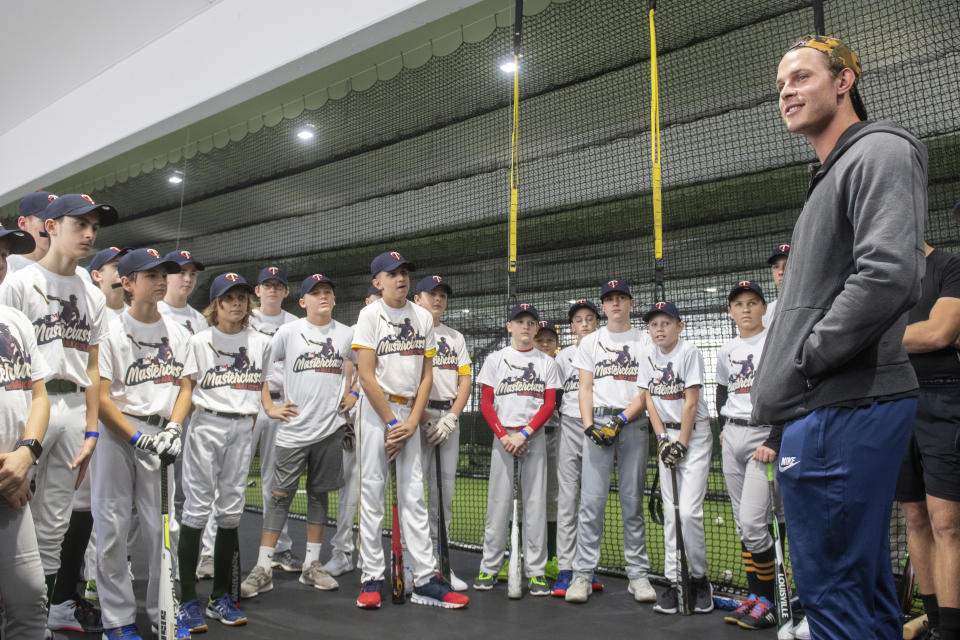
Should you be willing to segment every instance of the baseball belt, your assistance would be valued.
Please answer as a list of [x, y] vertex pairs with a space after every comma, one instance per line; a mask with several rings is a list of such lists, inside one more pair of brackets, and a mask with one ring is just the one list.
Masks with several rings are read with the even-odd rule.
[[142, 416], [123, 412], [125, 416], [144, 422], [151, 426], [165, 426], [168, 421], [166, 418], [156, 414], [146, 416]]
[[452, 401], [428, 401], [427, 408], [434, 410], [443, 411], [447, 411], [451, 409], [452, 405]]
[[388, 394], [387, 397], [388, 401], [395, 403], [406, 405], [410, 402], [410, 399], [401, 396], [397, 396], [392, 394]]
[[48, 394], [63, 394], [84, 391], [84, 388], [72, 382], [60, 379], [53, 379], [45, 382], [45, 387]]
[[754, 427], [761, 426], [747, 420], [738, 419], [734, 418], [726, 418], [725, 421], [726, 424], [731, 424], [739, 426], [750, 427]]
[[197, 407], [202, 411], [208, 414], [214, 415], [218, 417], [226, 418], [231, 419], [239, 419], [254, 418], [257, 416], [254, 414], [250, 414], [236, 413], [216, 411]]
[[275, 401], [281, 400], [282, 396], [283, 395], [279, 392], [270, 392], [270, 398]]
[[677, 429], [677, 430], [681, 429], [681, 423], [677, 422], [664, 422], [663, 424], [665, 428], [670, 429]]
[[608, 417], [612, 417], [617, 415], [622, 412], [622, 409], [606, 407], [594, 407], [593, 411], [595, 416]]

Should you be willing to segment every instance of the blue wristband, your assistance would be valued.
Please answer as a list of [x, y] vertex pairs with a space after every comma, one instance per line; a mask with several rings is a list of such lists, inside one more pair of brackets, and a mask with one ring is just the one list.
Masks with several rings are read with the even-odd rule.
[[667, 435], [666, 433], [660, 433], [662, 434], [657, 434], [657, 439], [660, 440], [668, 436]]
[[356, 396], [354, 397], [359, 398], [359, 393], [354, 390], [351, 389], [348, 393], [351, 395]]
[[86, 439], [87, 438], [98, 438], [99, 436], [99, 432], [91, 431], [86, 431], [84, 435]]
[[522, 429], [518, 432], [521, 433], [524, 437], [525, 439], [529, 439], [530, 436], [529, 436], [525, 430]]
[[398, 423], [398, 419], [394, 419], [385, 425], [388, 427], [391, 427], [397, 424]]
[[622, 412], [617, 415], [625, 422], [623, 423], [628, 423], [629, 421], [628, 419], [623, 412]]
[[143, 433], [139, 430], [138, 430], [129, 441], [131, 445], [136, 445], [136, 443]]

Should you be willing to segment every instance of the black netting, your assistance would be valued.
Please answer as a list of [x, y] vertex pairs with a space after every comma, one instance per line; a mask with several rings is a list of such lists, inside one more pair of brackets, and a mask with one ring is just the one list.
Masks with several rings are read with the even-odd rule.
[[[368, 263], [379, 251], [397, 249], [427, 272], [444, 274], [456, 291], [445, 321], [465, 334], [477, 371], [487, 353], [505, 345], [506, 255], [512, 79], [497, 68], [510, 55], [512, 28], [499, 28], [490, 37], [323, 106], [171, 167], [138, 176], [93, 194], [119, 208], [124, 222], [103, 232], [100, 243], [173, 249], [178, 238], [208, 265], [193, 302], [202, 307], [210, 277], [229, 268], [252, 278], [268, 259], [285, 265], [294, 282], [319, 270], [338, 282], [337, 319], [352, 324], [369, 282]], [[777, 113], [776, 65], [790, 43], [815, 29], [819, 1], [728, 0], [714, 3], [661, 0], [657, 13], [663, 158], [666, 291], [687, 316], [686, 338], [700, 346], [712, 381], [719, 346], [734, 335], [725, 313], [725, 291], [739, 279], [757, 280], [775, 290], [764, 260], [775, 245], [787, 241], [803, 203], [812, 151], [805, 138], [787, 133]], [[597, 297], [600, 282], [615, 278], [631, 282], [641, 310], [654, 295], [649, 118], [650, 75], [647, 3], [624, 0], [570, 0], [525, 18], [523, 36], [520, 173], [519, 290], [522, 299], [536, 304], [547, 319], [563, 321], [569, 300]], [[894, 118], [923, 139], [929, 149], [930, 207], [927, 240], [940, 248], [956, 250], [960, 237], [948, 211], [960, 192], [957, 164], [960, 121], [960, 6], [956, 1], [822, 0], [824, 30], [847, 41], [863, 61], [862, 93], [871, 118]], [[482, 537], [491, 434], [479, 415], [476, 396], [465, 412], [451, 537], [460, 544], [479, 545]], [[734, 587], [746, 586], [716, 445], [705, 514], [711, 579], [731, 569]], [[619, 572], [623, 563], [617, 501], [609, 501], [602, 565]], [[648, 525], [648, 547], [654, 572], [663, 571], [661, 528]], [[892, 556], [899, 566], [906, 546], [902, 517], [896, 517]], [[180, 191], [166, 181], [173, 168], [184, 173], [182, 212]], [[303, 143], [294, 134], [307, 123], [316, 127], [316, 138]], [[259, 505], [259, 489], [249, 490], [249, 504]]]

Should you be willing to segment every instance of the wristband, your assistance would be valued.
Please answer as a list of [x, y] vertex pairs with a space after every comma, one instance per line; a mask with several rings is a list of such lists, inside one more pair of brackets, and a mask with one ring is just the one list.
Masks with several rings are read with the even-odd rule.
[[525, 439], [529, 439], [530, 436], [527, 433], [524, 429], [522, 429], [518, 432], [523, 435]]
[[385, 425], [388, 427], [391, 427], [397, 424], [398, 423], [398, 419], [394, 419]]
[[131, 445], [136, 445], [136, 443], [141, 436], [142, 436], [142, 433], [139, 429], [132, 437], [129, 441]]
[[668, 436], [667, 435], [666, 433], [660, 433], [662, 434], [657, 434], [657, 439], [660, 440]]
[[621, 412], [617, 415], [625, 422], [623, 423], [628, 423], [629, 421], [623, 412]]
[[98, 438], [99, 436], [99, 432], [95, 431], [86, 431], [84, 435], [85, 438]]
[[354, 390], [351, 389], [348, 393], [351, 395], [352, 395], [357, 398], [359, 398], [359, 393]]

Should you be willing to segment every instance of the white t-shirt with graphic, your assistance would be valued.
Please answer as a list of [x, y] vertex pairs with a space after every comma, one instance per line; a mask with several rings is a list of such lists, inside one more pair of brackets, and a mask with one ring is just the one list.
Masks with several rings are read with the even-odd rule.
[[70, 381], [84, 388], [91, 384], [86, 371], [90, 347], [100, 344], [105, 337], [106, 329], [105, 299], [99, 290], [76, 275], [64, 276], [53, 273], [34, 262], [6, 279], [0, 288], [0, 302], [21, 310], [33, 324], [38, 347], [51, 373], [50, 378]]
[[23, 438], [26, 424], [32, 408], [33, 383], [48, 377], [50, 373], [38, 349], [33, 327], [27, 317], [17, 309], [4, 305], [0, 305], [0, 454], [12, 451], [16, 442]]
[[434, 328], [437, 342], [437, 350], [433, 360], [433, 384], [429, 398], [432, 401], [454, 401], [457, 395], [459, 375], [470, 375], [471, 369], [471, 359], [467, 350], [464, 337], [461, 333], [441, 323]]
[[775, 316], [775, 313], [777, 305], [777, 301], [775, 300], [767, 304], [766, 311], [762, 318], [762, 323], [765, 328], [770, 328]]
[[192, 307], [188, 304], [183, 307], [175, 307], [170, 305], [163, 300], [158, 303], [158, 309], [161, 314], [172, 319], [186, 329], [190, 335], [194, 335], [199, 332], [205, 329], [209, 326], [203, 314]]
[[296, 402], [299, 415], [290, 418], [290, 422], [280, 422], [276, 434], [276, 446], [291, 448], [307, 446], [331, 436], [345, 421], [337, 412], [345, 385], [344, 368], [345, 361], [356, 363], [356, 355], [352, 348], [353, 329], [333, 320], [324, 326], [317, 326], [303, 317], [281, 326], [274, 336], [272, 344], [272, 372], [280, 372], [283, 383], [284, 402]]
[[158, 322], [143, 323], [135, 319], [127, 312], [111, 321], [107, 337], [100, 349], [100, 376], [111, 381], [110, 392], [111, 398], [121, 412], [137, 416], [159, 415], [169, 419], [184, 378], [196, 374], [196, 362], [189, 344], [190, 336], [186, 330], [170, 318], [162, 316]]
[[546, 389], [560, 389], [563, 383], [559, 366], [553, 358], [533, 348], [525, 351], [520, 351], [508, 346], [489, 355], [485, 358], [477, 382], [494, 388], [494, 407], [501, 424], [506, 427], [522, 427], [528, 424], [543, 405]]
[[751, 419], [752, 407], [750, 395], [756, 368], [759, 364], [767, 333], [766, 329], [756, 335], [746, 339], [738, 337], [724, 344], [718, 352], [716, 383], [727, 387], [727, 399], [720, 413], [725, 417], [748, 421]]
[[248, 328], [236, 334], [226, 334], [212, 326], [190, 338], [190, 343], [197, 365], [193, 395], [193, 403], [203, 409], [234, 414], [257, 415], [262, 405], [260, 396], [263, 379], [269, 374], [271, 338]]
[[[272, 338], [277, 332], [280, 327], [285, 324], [297, 320], [297, 317], [290, 313], [283, 310], [277, 316], [268, 316], [262, 313], [261, 309], [254, 309], [250, 318], [250, 327], [259, 332]], [[272, 366], [268, 379], [270, 391], [276, 393], [283, 393], [282, 378], [283, 374], [281, 368]]]
[[560, 351], [556, 358], [561, 374], [563, 392], [559, 409], [559, 413], [568, 417], [581, 418], [578, 393], [579, 385], [579, 369], [573, 364], [579, 348], [577, 345], [569, 345]]
[[632, 327], [626, 331], [616, 333], [612, 332], [605, 326], [583, 338], [574, 364], [577, 368], [593, 372], [593, 402], [595, 408], [624, 409], [637, 394], [637, 379], [640, 363], [646, 360], [651, 351], [652, 343], [648, 334]]
[[119, 309], [114, 309], [109, 307], [105, 307], [106, 318], [106, 322], [109, 330], [109, 326], [113, 319], [120, 317], [125, 314], [129, 307], [130, 306], [124, 305]]
[[415, 397], [420, 383], [424, 358], [434, 358], [437, 344], [432, 315], [425, 309], [408, 301], [399, 309], [391, 308], [382, 298], [362, 308], [360, 312], [353, 337], [353, 349], [372, 348], [377, 355], [376, 378], [384, 393], [411, 399]]
[[680, 338], [672, 350], [665, 354], [654, 344], [650, 350], [651, 358], [640, 361], [637, 386], [648, 390], [653, 404], [662, 422], [681, 423], [686, 389], [693, 386], [701, 385], [695, 423], [710, 421], [703, 386], [704, 380], [704, 363], [701, 353], [695, 345]]
[[[21, 254], [12, 254], [7, 257], [7, 270], [6, 275], [9, 276], [14, 273], [19, 271], [28, 266], [37, 263]], [[78, 265], [75, 272], [79, 276], [86, 282], [90, 284], [94, 284], [92, 277], [87, 269]]]

